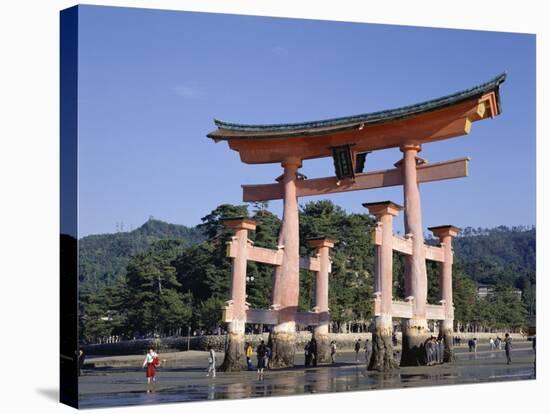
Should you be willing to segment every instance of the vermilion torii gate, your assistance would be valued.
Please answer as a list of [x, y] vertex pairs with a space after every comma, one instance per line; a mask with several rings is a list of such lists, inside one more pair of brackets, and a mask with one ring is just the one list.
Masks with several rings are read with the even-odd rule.
[[[307, 318], [304, 324], [317, 325], [319, 315], [326, 314], [322, 323], [328, 327], [328, 272], [330, 268], [328, 253], [333, 241], [320, 241], [318, 258], [300, 259], [299, 248], [298, 197], [336, 193], [402, 185], [404, 190], [405, 238], [393, 236], [391, 220], [401, 208], [396, 203], [386, 202], [365, 204], [379, 221], [375, 236], [377, 248], [375, 314], [372, 369], [385, 370], [395, 366], [390, 338], [392, 316], [403, 318], [403, 347], [401, 365], [424, 364], [424, 342], [428, 336], [427, 319], [443, 320], [442, 327], [447, 337], [452, 329], [453, 312], [452, 299], [452, 259], [451, 240], [459, 230], [451, 225], [431, 228], [441, 242], [441, 247], [429, 247], [424, 244], [419, 183], [466, 177], [469, 158], [429, 164], [417, 156], [424, 144], [468, 134], [473, 122], [497, 116], [501, 113], [499, 89], [506, 77], [503, 73], [488, 82], [460, 92], [425, 102], [391, 110], [319, 121], [289, 124], [251, 125], [230, 123], [214, 120], [218, 129], [207, 135], [216, 141], [227, 141], [230, 148], [238, 152], [242, 161], [249, 164], [280, 163], [284, 172], [274, 184], [243, 185], [243, 200], [248, 202], [284, 199], [283, 218], [277, 251], [255, 248], [247, 240], [247, 231], [253, 229], [254, 223], [242, 219], [226, 223], [235, 230], [235, 236], [229, 245], [229, 256], [233, 258], [231, 299], [225, 313], [225, 321], [229, 323], [229, 349], [223, 366], [227, 369], [237, 368], [241, 362], [245, 323], [260, 321], [274, 325], [270, 338], [273, 346], [273, 367], [281, 367], [293, 365], [296, 323], [302, 318]], [[247, 310], [245, 287], [246, 260], [255, 260], [275, 265], [271, 310]], [[326, 309], [301, 314], [297, 311], [299, 294], [299, 268], [307, 262], [306, 267], [324, 275], [316, 281], [321, 286], [326, 286]], [[366, 153], [386, 148], [399, 148], [404, 155], [393, 169], [363, 173]], [[394, 249], [406, 255], [405, 284], [407, 299], [403, 302], [393, 301], [391, 290], [391, 255]], [[337, 176], [307, 179], [298, 172], [304, 160], [333, 156]], [[441, 262], [441, 305], [427, 305], [426, 259]], [[447, 359], [450, 358], [450, 342], [447, 340]]]

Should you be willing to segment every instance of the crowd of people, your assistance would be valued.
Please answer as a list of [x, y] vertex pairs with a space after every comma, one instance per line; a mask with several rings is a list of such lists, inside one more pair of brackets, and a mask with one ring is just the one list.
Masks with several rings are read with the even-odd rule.
[[429, 366], [441, 364], [444, 362], [444, 351], [445, 347], [443, 338], [441, 336], [436, 338], [435, 336], [431, 336], [425, 343], [426, 357], [427, 365]]
[[[501, 350], [504, 348], [506, 359], [508, 365], [512, 363], [511, 357], [512, 345], [512, 339], [509, 333], [506, 333], [504, 339], [503, 339], [498, 336], [494, 339], [489, 337], [489, 350], [492, 351]], [[477, 348], [478, 340], [474, 337], [468, 341], [469, 352], [477, 353]]]
[[[248, 370], [253, 370], [253, 357], [256, 353], [256, 367], [258, 375], [262, 376], [265, 369], [269, 369], [272, 355], [272, 348], [262, 340], [255, 350], [250, 342], [245, 343], [244, 351]], [[431, 366], [443, 363], [445, 348], [443, 337], [432, 336], [425, 341], [424, 346], [426, 354], [426, 365]], [[146, 369], [147, 384], [155, 381], [156, 370], [160, 365], [160, 357], [151, 347], [146, 356], [142, 367]], [[507, 364], [511, 364], [512, 338], [507, 332], [504, 339], [498, 337], [489, 339], [489, 350], [505, 350]], [[316, 339], [312, 338], [304, 347], [304, 353], [305, 367], [317, 366], [318, 358], [318, 348]], [[357, 339], [354, 345], [356, 362], [360, 362], [360, 353], [363, 348], [366, 363], [368, 364], [372, 353], [372, 346], [367, 338], [362, 346], [361, 339]], [[208, 350], [208, 358], [207, 377], [216, 378], [216, 352], [210, 344]], [[330, 341], [330, 355], [332, 364], [336, 363], [337, 346], [335, 341]], [[477, 353], [478, 338], [468, 339], [469, 352]], [[83, 350], [79, 353], [79, 371], [83, 364], [84, 358]], [[453, 339], [453, 345], [461, 345], [461, 338], [456, 335]], [[398, 342], [395, 334], [391, 336], [394, 345]], [[533, 349], [535, 349], [535, 343], [533, 339]]]
[[505, 341], [501, 338], [498, 335], [495, 339], [491, 338], [489, 339], [490, 350], [502, 350], [503, 346], [504, 344], [505, 346]]
[[[492, 351], [501, 350], [504, 348], [507, 360], [507, 364], [511, 364], [512, 337], [508, 334], [510, 333], [506, 333], [504, 339], [503, 339], [498, 336], [494, 339], [489, 337], [489, 350]], [[477, 353], [477, 348], [478, 340], [474, 337], [468, 341], [469, 352]]]
[[269, 368], [269, 364], [272, 354], [271, 347], [266, 344], [264, 340], [261, 341], [255, 351], [250, 342], [245, 342], [245, 352], [247, 367], [249, 371], [253, 370], [253, 364], [252, 359], [255, 352], [256, 354], [257, 361], [256, 368], [259, 375], [263, 374], [264, 370]]

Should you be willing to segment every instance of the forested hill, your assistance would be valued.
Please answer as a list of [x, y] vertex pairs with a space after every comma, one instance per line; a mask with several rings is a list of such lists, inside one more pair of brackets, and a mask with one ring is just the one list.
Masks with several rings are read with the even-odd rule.
[[[455, 261], [460, 263], [471, 279], [477, 283], [495, 285], [499, 283], [525, 290], [529, 285], [535, 285], [536, 255], [536, 231], [534, 227], [512, 227], [500, 226], [492, 229], [476, 229], [469, 227], [463, 229], [459, 237], [454, 240]], [[139, 228], [130, 232], [121, 232], [109, 234], [92, 235], [80, 239], [80, 254], [79, 263], [81, 288], [93, 290], [110, 283], [125, 273], [126, 267], [132, 255], [146, 251], [155, 241], [167, 239], [182, 240], [187, 247], [205, 241], [204, 233], [197, 227], [188, 227], [181, 225], [171, 224], [155, 219], [150, 219]]]
[[453, 243], [456, 259], [462, 266], [468, 275], [477, 283], [490, 285], [503, 284], [516, 287], [524, 291], [528, 284], [535, 284], [536, 260], [536, 227], [512, 227], [500, 226], [492, 229], [481, 229], [465, 228]]
[[151, 218], [140, 227], [130, 232], [120, 232], [109, 234], [92, 235], [84, 237], [79, 240], [79, 267], [80, 289], [85, 290], [95, 290], [114, 281], [124, 274], [131, 257], [137, 253], [144, 252], [156, 241], [168, 239], [182, 240], [186, 246], [190, 246], [202, 242], [205, 238], [201, 230], [196, 227], [187, 227], [183, 225], [172, 224]]

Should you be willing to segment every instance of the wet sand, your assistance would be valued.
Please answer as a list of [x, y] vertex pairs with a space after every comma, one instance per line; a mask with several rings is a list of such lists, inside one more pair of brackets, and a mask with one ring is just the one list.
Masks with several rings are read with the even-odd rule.
[[[366, 370], [364, 351], [360, 351], [360, 361], [356, 363], [355, 352], [339, 352], [335, 365], [321, 365], [309, 368], [303, 368], [303, 354], [297, 353], [295, 368], [273, 371], [266, 370], [261, 378], [255, 371], [245, 371], [237, 373], [218, 373], [215, 379], [206, 377], [207, 353], [199, 351], [181, 352], [161, 355], [161, 359], [167, 358], [166, 364], [158, 370], [156, 383], [147, 387], [144, 370], [140, 368], [144, 358], [140, 356], [89, 358], [86, 362], [94, 362], [97, 368], [84, 370], [79, 382], [81, 408], [87, 408], [210, 400], [247, 398], [395, 388], [534, 379], [535, 375], [533, 367], [534, 353], [529, 342], [516, 342], [514, 346], [511, 365], [507, 366], [504, 351], [489, 351], [488, 346], [480, 346], [476, 354], [471, 353], [463, 346], [456, 349], [456, 359], [453, 363], [427, 367], [405, 367], [389, 373], [377, 373]], [[217, 365], [221, 364], [224, 355], [218, 353]]]

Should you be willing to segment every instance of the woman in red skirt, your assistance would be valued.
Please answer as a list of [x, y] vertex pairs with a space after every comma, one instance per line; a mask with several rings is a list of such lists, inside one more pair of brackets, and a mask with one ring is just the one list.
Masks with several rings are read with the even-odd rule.
[[157, 353], [151, 348], [146, 356], [143, 364], [143, 368], [147, 367], [146, 368], [146, 375], [148, 384], [155, 381], [156, 372], [156, 368], [160, 365], [160, 360]]

